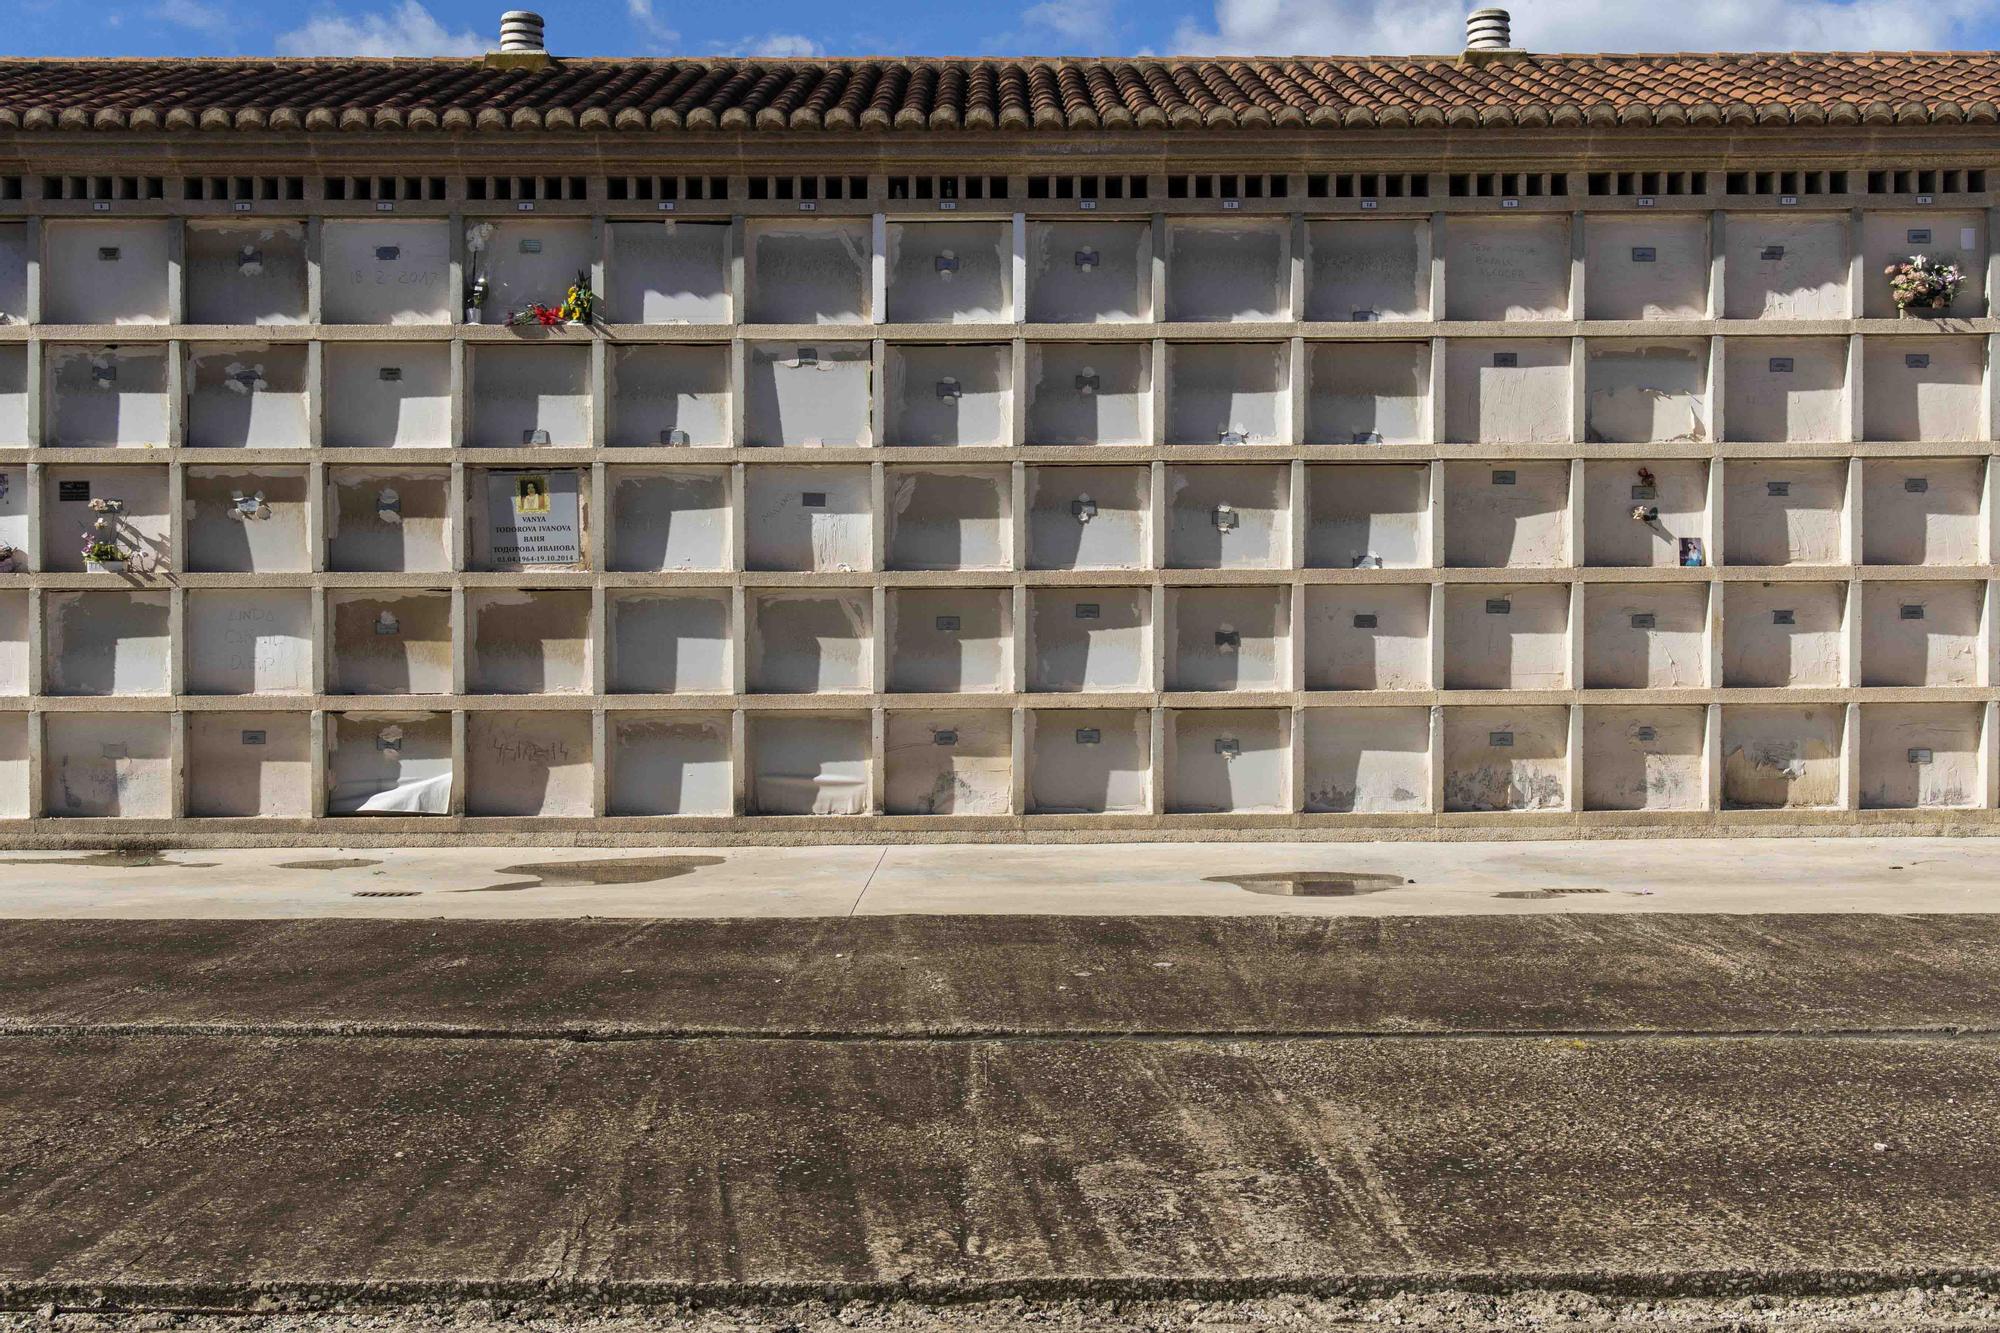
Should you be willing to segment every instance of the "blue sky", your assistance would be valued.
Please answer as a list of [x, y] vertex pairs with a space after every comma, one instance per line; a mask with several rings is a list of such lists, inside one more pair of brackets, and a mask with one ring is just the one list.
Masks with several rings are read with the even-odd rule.
[[[1173, 53], [1396, 54], [1456, 51], [1467, 4], [1434, 0], [989, 0], [971, 5], [919, 0], [756, 0], [752, 3], [696, 4], [681, 0], [542, 0], [550, 49], [559, 55], [1169, 54]], [[234, 0], [0, 0], [0, 15], [10, 12], [8, 55], [446, 55], [474, 53], [494, 44], [504, 0]], [[1533, 50], [1960, 49], [2000, 47], [2000, 0], [1684, 0], [1671, 6], [1623, 0], [1513, 0], [1516, 42]]]

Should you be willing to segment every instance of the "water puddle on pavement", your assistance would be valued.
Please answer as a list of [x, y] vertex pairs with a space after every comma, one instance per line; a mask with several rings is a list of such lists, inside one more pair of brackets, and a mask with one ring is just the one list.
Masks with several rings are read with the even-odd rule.
[[277, 863], [275, 868], [301, 870], [327, 871], [362, 868], [382, 864], [380, 860], [365, 858], [311, 860]]
[[1206, 877], [1205, 882], [1226, 883], [1251, 892], [1279, 896], [1316, 897], [1350, 897], [1378, 893], [1405, 886], [1411, 882], [1399, 876], [1383, 874], [1331, 871], [1285, 871], [1277, 872]]
[[166, 852], [171, 849], [147, 848], [122, 848], [67, 857], [18, 857], [0, 858], [0, 865], [57, 865], [112, 869], [171, 868], [213, 868], [220, 863], [191, 863], [168, 859]]
[[1496, 892], [1492, 896], [1497, 899], [1526, 900], [1547, 900], [1579, 895], [1592, 895], [1609, 893], [1605, 888], [1547, 888]]
[[725, 858], [709, 856], [655, 856], [647, 857], [538, 863], [499, 867], [494, 874], [534, 876], [526, 880], [452, 891], [460, 893], [489, 892], [511, 892], [539, 888], [558, 888], [640, 884], [676, 878], [703, 867], [721, 864]]

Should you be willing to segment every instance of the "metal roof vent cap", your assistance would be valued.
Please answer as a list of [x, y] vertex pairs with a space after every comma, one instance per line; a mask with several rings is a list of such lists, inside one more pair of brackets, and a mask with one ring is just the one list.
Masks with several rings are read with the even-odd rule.
[[1483, 8], [1471, 12], [1466, 18], [1466, 44], [1462, 58], [1475, 61], [1497, 56], [1522, 54], [1513, 44], [1511, 36], [1511, 16], [1505, 8]]
[[499, 49], [487, 53], [484, 62], [488, 67], [515, 69], [533, 69], [546, 68], [552, 63], [544, 43], [544, 21], [542, 16], [531, 11], [511, 10], [501, 16]]

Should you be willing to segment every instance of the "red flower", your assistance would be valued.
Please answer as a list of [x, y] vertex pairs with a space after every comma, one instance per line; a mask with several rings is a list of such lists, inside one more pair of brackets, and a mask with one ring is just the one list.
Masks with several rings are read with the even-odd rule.
[[562, 324], [562, 318], [559, 310], [550, 308], [538, 303], [533, 306], [533, 314], [536, 322], [542, 326], [550, 327]]

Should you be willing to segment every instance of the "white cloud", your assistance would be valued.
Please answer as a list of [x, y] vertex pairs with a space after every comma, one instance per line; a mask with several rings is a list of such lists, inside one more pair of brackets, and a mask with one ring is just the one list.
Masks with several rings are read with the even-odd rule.
[[200, 32], [219, 35], [232, 31], [235, 24], [233, 16], [221, 5], [206, 3], [201, 0], [161, 0], [151, 10], [152, 17], [161, 21]]
[[1021, 17], [1024, 34], [1031, 42], [1035, 35], [1046, 33], [1080, 51], [1088, 48], [1105, 49], [1109, 44], [1114, 28], [1116, 0], [1042, 0], [1023, 11]]
[[744, 47], [743, 54], [755, 57], [774, 58], [799, 58], [819, 56], [824, 53], [823, 48], [814, 40], [800, 34], [772, 33], [749, 41]]
[[[1616, 0], [1502, 0], [1512, 13], [1515, 44], [1539, 52], [1931, 49], [1976, 45], [1974, 25], [2000, 19], [2000, 0], [1936, 0], [1920, 7], [1905, 0], [1687, 0], [1683, 3], [1643, 5]], [[1212, 23], [1183, 22], [1174, 32], [1174, 51], [1189, 54], [1451, 54], [1463, 48], [1463, 15], [1476, 5], [1447, 0], [1215, 0]]]
[[627, 0], [627, 11], [636, 35], [649, 53], [664, 53], [676, 49], [680, 40], [680, 33], [657, 17], [654, 8], [654, 0]]
[[279, 35], [275, 48], [283, 56], [359, 56], [364, 57], [476, 55], [487, 50], [487, 43], [468, 29], [453, 33], [442, 26], [418, 0], [404, 0], [388, 13], [365, 13], [351, 16], [332, 9], [315, 16], [302, 27]]

